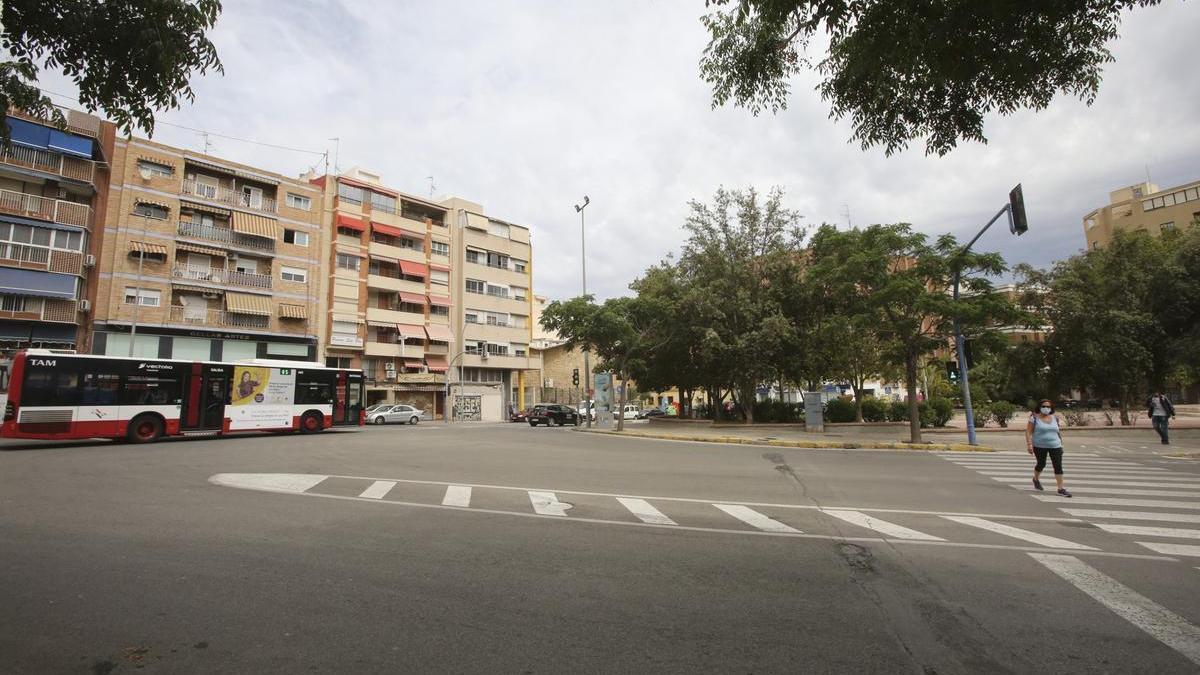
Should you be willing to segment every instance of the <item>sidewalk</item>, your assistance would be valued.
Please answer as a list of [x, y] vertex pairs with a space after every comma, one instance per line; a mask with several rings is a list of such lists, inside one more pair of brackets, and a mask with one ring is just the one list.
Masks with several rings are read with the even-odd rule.
[[842, 449], [846, 448], [932, 451], [993, 452], [995, 448], [985, 445], [972, 446], [965, 443], [966, 439], [934, 438], [928, 443], [915, 444], [907, 442], [907, 429], [898, 429], [890, 425], [868, 429], [840, 429], [821, 434], [809, 433], [794, 425], [772, 427], [768, 425], [754, 426], [723, 425], [716, 427], [698, 424], [639, 424], [635, 425], [627, 424], [624, 432], [602, 429], [578, 429], [584, 433], [593, 433], [617, 436], [667, 440], [779, 447]]

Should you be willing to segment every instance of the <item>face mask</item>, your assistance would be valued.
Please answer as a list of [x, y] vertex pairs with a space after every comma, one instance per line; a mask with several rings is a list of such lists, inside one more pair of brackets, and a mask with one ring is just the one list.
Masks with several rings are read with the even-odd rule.
[[1041, 414], [1046, 415], [1047, 415], [1051, 414], [1052, 410], [1052, 408], [1043, 406], [1040, 409]]

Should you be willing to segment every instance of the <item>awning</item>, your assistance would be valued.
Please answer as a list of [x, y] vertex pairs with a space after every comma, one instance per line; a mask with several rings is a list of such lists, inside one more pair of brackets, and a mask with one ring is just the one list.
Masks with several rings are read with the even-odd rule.
[[398, 295], [403, 302], [424, 306], [427, 301], [426, 296], [422, 294], [402, 291], [398, 291]]
[[420, 358], [403, 358], [404, 367], [417, 368], [423, 367], [424, 363]]
[[48, 149], [70, 155], [87, 159], [92, 159], [92, 139], [88, 137], [77, 136], [51, 128], [49, 136]]
[[55, 229], [76, 232], [84, 232], [84, 229], [77, 226], [67, 225], [59, 223], [48, 221], [37, 220], [4, 214], [0, 214], [0, 222], [15, 224], [26, 225], [33, 227], [37, 227]]
[[448, 266], [434, 263], [430, 263], [429, 266], [430, 269], [439, 271], [450, 272], [451, 268]]
[[278, 185], [279, 181], [275, 178], [261, 174], [213, 162], [206, 159], [200, 159], [191, 155], [185, 155], [184, 158], [188, 163], [205, 168], [235, 175], [271, 185]]
[[235, 211], [232, 217], [232, 228], [235, 232], [275, 240], [281, 239], [279, 221], [264, 216]]
[[364, 319], [360, 317], [351, 315], [337, 314], [332, 314], [332, 320], [336, 322], [344, 322], [361, 324], [365, 323]]
[[428, 267], [424, 264], [402, 260], [398, 262], [401, 270], [405, 275], [415, 276], [423, 278], [428, 277]]
[[227, 252], [223, 250], [187, 243], [177, 243], [176, 246], [177, 251], [180, 250], [220, 257], [227, 257]]
[[232, 210], [191, 202], [181, 198], [180, 206], [181, 210], [186, 209], [213, 214], [227, 218], [231, 216]]
[[386, 225], [373, 221], [371, 221], [371, 230], [380, 234], [395, 237], [399, 237], [403, 236], [403, 231], [399, 228]]
[[168, 203], [163, 201], [155, 201], [155, 200], [143, 197], [135, 197], [135, 204], [145, 204], [159, 207], [170, 212], [172, 206]]
[[145, 255], [160, 255], [164, 257], [168, 256], [168, 251], [165, 245], [138, 241], [129, 241], [129, 248], [130, 252], [136, 252]]
[[389, 329], [394, 328], [395, 324], [386, 321], [374, 320], [367, 320], [366, 323], [369, 326], [381, 328], [387, 328]]
[[423, 231], [415, 230], [401, 227], [400, 230], [402, 235], [423, 240], [424, 240], [427, 234]]
[[451, 342], [453, 339], [453, 333], [448, 326], [434, 324], [425, 328], [429, 340], [444, 342]]
[[222, 289], [215, 287], [208, 287], [189, 284], [173, 278], [171, 283], [176, 290], [206, 293], [225, 293]]
[[425, 339], [425, 331], [423, 326], [408, 324], [396, 324], [397, 331], [405, 338], [412, 338]]
[[233, 313], [266, 316], [272, 316], [270, 297], [244, 293], [225, 292], [225, 304], [226, 310]]
[[449, 371], [449, 367], [444, 357], [438, 356], [427, 355], [425, 359], [429, 372], [442, 373]]
[[343, 214], [339, 214], [338, 213], [336, 227], [352, 229], [358, 231], [363, 231], [366, 229], [366, 225], [359, 219]]
[[48, 147], [51, 128], [9, 116], [5, 119], [10, 131], [10, 138], [12, 143], [39, 149], [44, 149]]
[[279, 314], [281, 318], [298, 319], [307, 319], [307, 307], [304, 305], [286, 304], [279, 304]]
[[380, 186], [347, 178], [343, 176], [338, 176], [338, 181], [345, 184], [361, 188], [367, 190], [399, 198], [399, 193]]
[[437, 295], [433, 294], [428, 295], [429, 304], [434, 306], [449, 307], [451, 306], [451, 300], [449, 296]]
[[0, 286], [5, 294], [42, 297], [72, 300], [76, 298], [77, 276], [14, 268], [0, 267]]

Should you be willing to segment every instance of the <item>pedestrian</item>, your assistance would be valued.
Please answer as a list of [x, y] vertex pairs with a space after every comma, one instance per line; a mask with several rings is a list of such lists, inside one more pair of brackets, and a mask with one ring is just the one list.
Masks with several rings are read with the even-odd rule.
[[1145, 403], [1154, 428], [1160, 437], [1161, 443], [1165, 445], [1169, 445], [1168, 430], [1168, 422], [1170, 418], [1175, 416], [1175, 410], [1169, 398], [1160, 391], [1156, 391]]
[[1033, 485], [1036, 490], [1044, 490], [1040, 480], [1040, 476], [1045, 467], [1048, 455], [1052, 463], [1058, 494], [1064, 497], [1072, 497], [1071, 493], [1064, 487], [1062, 460], [1063, 450], [1061, 431], [1058, 419], [1054, 413], [1053, 402], [1048, 399], [1042, 399], [1031, 415], [1026, 429], [1027, 451], [1036, 457], [1036, 463], [1033, 475]]

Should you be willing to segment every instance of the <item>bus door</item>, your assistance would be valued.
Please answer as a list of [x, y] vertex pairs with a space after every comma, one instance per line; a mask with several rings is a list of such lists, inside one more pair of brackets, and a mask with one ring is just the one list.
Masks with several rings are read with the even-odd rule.
[[361, 372], [339, 370], [337, 374], [336, 384], [334, 389], [335, 395], [333, 425], [355, 425], [359, 424], [362, 409], [363, 379]]
[[199, 430], [222, 430], [225, 416], [225, 407], [230, 401], [232, 365], [194, 364], [187, 392], [186, 412], [182, 425], [182, 429]]

